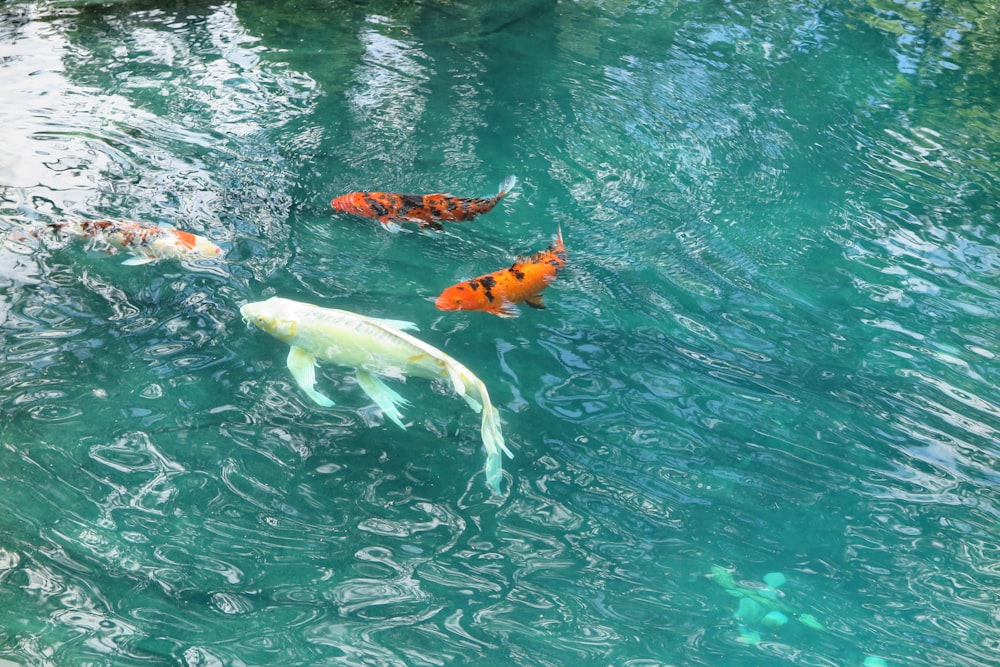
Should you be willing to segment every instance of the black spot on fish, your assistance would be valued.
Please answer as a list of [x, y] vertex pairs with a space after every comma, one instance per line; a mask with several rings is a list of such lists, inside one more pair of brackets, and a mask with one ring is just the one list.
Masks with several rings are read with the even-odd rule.
[[479, 289], [480, 285], [480, 284], [479, 280], [474, 279], [469, 281], [468, 280], [468, 285], [473, 291], [477, 291]]
[[525, 277], [525, 273], [513, 266], [507, 270], [514, 276], [517, 281], [523, 281]]
[[484, 294], [490, 302], [494, 302], [494, 296], [492, 292], [492, 288], [496, 285], [496, 280], [491, 276], [488, 275], [481, 278], [480, 281], [484, 289]]
[[379, 216], [384, 216], [389, 213], [388, 209], [377, 200], [375, 198], [365, 195], [364, 198], [367, 205]]
[[406, 194], [397, 195], [400, 199], [402, 208], [405, 210], [416, 208], [423, 208], [425, 205], [425, 200], [424, 195]]

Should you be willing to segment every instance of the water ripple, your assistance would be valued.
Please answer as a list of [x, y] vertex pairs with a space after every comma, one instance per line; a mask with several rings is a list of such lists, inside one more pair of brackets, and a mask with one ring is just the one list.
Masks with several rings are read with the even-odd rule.
[[[0, 588], [6, 599], [0, 653], [22, 664], [624, 664], [858, 664], [875, 654], [895, 665], [992, 664], [995, 622], [998, 420], [993, 323], [997, 276], [995, 179], [987, 149], [991, 124], [973, 92], [984, 75], [978, 50], [961, 50], [982, 28], [922, 8], [578, 3], [516, 7], [336, 6], [287, 8], [245, 3], [154, 9], [74, 2], [22, 2], [0, 6], [0, 76], [10, 84], [0, 105], [10, 159], [0, 166], [0, 226], [12, 233], [1, 251]], [[491, 498], [477, 473], [481, 447], [475, 416], [438, 386], [410, 383], [412, 427], [403, 432], [385, 421], [340, 368], [323, 370], [339, 405], [321, 410], [304, 397], [285, 367], [286, 349], [240, 322], [238, 305], [275, 294], [418, 322], [425, 337], [467, 363], [489, 386], [513, 450], [503, 497]], [[97, 216], [127, 217], [189, 228], [226, 246], [225, 262], [128, 267], [84, 244], [17, 238], [23, 224]], [[376, 223], [332, 214], [331, 195], [363, 188], [483, 193], [509, 172], [521, 185], [489, 215], [441, 234], [386, 234]], [[548, 308], [505, 321], [478, 313], [438, 313], [428, 300], [449, 283], [495, 269], [546, 244], [559, 225], [570, 247], [571, 263], [547, 292]], [[786, 628], [741, 628], [736, 597], [704, 575], [715, 565], [730, 568], [739, 587], [759, 591], [768, 572], [784, 572], [780, 601], [795, 613]], [[825, 632], [796, 621], [805, 613], [822, 621]], [[961, 67], [961, 88], [940, 72]]]

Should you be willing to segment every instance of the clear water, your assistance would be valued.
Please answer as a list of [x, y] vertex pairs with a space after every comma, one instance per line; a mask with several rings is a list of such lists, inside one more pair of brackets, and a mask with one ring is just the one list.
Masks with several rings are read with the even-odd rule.
[[[8, 238], [0, 254], [0, 664], [9, 665], [1000, 665], [1000, 402], [996, 314], [1000, 308], [999, 36], [992, 7], [974, 3], [671, 1], [289, 2], [12, 2], [0, 6], [0, 221]], [[274, 294], [419, 324], [422, 336], [474, 369], [490, 388], [516, 459], [506, 462], [505, 495], [492, 499], [484, 485], [477, 419], [460, 399], [419, 379], [397, 387], [412, 403], [406, 432], [385, 421], [343, 369], [325, 367], [320, 383], [338, 405], [320, 410], [298, 390], [284, 365], [285, 346], [241, 322], [238, 306]], [[165, 223], [204, 234], [226, 248], [225, 263], [131, 266], [85, 245], [17, 240], [25, 224], [104, 217]], [[505, 320], [480, 313], [441, 313], [431, 301], [443, 288], [544, 247], [561, 226], [571, 261], [547, 294], [548, 309]], [[387, 233], [372, 222], [333, 214], [330, 197], [359, 189], [487, 195], [510, 173], [521, 184], [493, 213], [440, 234]], [[774, 593], [762, 579], [778, 571], [787, 579]]]

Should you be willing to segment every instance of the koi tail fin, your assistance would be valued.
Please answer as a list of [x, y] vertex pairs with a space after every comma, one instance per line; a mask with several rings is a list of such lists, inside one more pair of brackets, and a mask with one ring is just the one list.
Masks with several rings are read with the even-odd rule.
[[502, 467], [502, 454], [506, 454], [508, 458], [513, 458], [513, 454], [505, 444], [500, 425], [499, 413], [492, 403], [484, 384], [477, 377], [477, 381], [474, 385], [482, 405], [481, 435], [486, 453], [486, 459], [484, 469], [487, 484], [494, 495], [501, 495]]
[[498, 192], [496, 196], [498, 198], [505, 196], [517, 183], [517, 179], [515, 175], [510, 175], [500, 184]]
[[471, 377], [462, 374], [460, 370], [449, 364], [448, 371], [457, 393], [477, 412], [482, 412], [481, 435], [486, 455], [484, 470], [487, 485], [494, 495], [501, 495], [502, 467], [502, 454], [506, 454], [509, 458], [513, 458], [513, 454], [505, 444], [500, 425], [499, 413], [492, 404], [487, 389], [480, 379], [470, 373]]
[[484, 467], [486, 482], [494, 495], [501, 495], [502, 467], [502, 452], [512, 459], [512, 454], [505, 444], [500, 427], [498, 411], [490, 403], [487, 396], [483, 410], [481, 433], [486, 453], [486, 461]]

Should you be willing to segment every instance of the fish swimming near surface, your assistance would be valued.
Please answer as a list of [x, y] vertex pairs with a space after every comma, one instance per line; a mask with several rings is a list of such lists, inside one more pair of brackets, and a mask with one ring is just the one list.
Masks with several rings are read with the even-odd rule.
[[317, 360], [322, 360], [354, 368], [358, 383], [389, 419], [405, 430], [399, 408], [409, 403], [379, 378], [420, 377], [447, 382], [478, 413], [482, 412], [481, 435], [486, 453], [485, 473], [487, 485], [493, 493], [499, 495], [502, 476], [502, 453], [512, 457], [501, 432], [498, 414], [482, 381], [463, 365], [442, 351], [406, 333], [402, 329], [416, 329], [415, 325], [409, 322], [368, 317], [348, 311], [326, 308], [274, 296], [266, 301], [248, 303], [239, 309], [244, 320], [291, 346], [287, 359], [287, 366], [300, 387], [313, 401], [322, 406], [332, 406], [333, 401], [315, 389]]
[[131, 221], [99, 220], [97, 221], [67, 222], [48, 223], [47, 228], [52, 231], [89, 238], [96, 242], [131, 252], [135, 256], [121, 262], [126, 265], [140, 265], [166, 258], [188, 259], [215, 258], [222, 254], [222, 249], [206, 238], [192, 233], [168, 227]]
[[484, 311], [502, 317], [514, 317], [520, 314], [515, 304], [523, 302], [536, 309], [544, 308], [541, 292], [551, 284], [566, 263], [567, 254], [560, 229], [554, 242], [546, 249], [538, 252], [526, 259], [518, 258], [511, 267], [458, 283], [445, 289], [435, 301], [436, 308], [447, 311], [462, 310]]
[[516, 184], [516, 177], [510, 176], [502, 182], [496, 195], [477, 198], [464, 198], [443, 194], [400, 194], [381, 192], [354, 192], [334, 198], [330, 203], [335, 210], [377, 220], [388, 229], [397, 232], [403, 222], [413, 222], [425, 229], [442, 230], [442, 222], [462, 222], [470, 220], [493, 209], [497, 204]]

